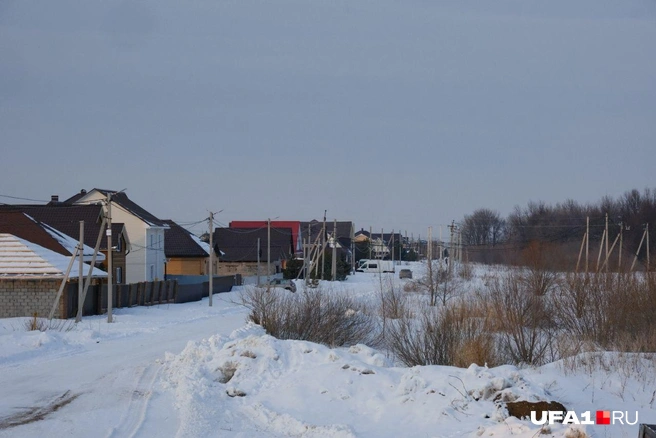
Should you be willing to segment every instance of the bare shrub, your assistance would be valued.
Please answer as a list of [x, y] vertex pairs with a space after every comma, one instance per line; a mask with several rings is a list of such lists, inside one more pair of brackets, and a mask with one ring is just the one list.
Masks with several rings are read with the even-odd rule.
[[559, 325], [567, 332], [584, 340], [595, 344], [602, 348], [622, 351], [649, 352], [656, 351], [656, 329], [653, 324], [653, 316], [656, 312], [656, 289], [648, 277], [641, 273], [633, 274], [608, 274], [574, 275], [568, 276], [563, 286], [555, 295], [554, 303], [555, 315]]
[[467, 262], [460, 265], [458, 271], [458, 276], [462, 279], [466, 281], [469, 281], [473, 279], [474, 275], [474, 270], [472, 264], [468, 262]]
[[385, 332], [385, 338], [386, 344], [390, 351], [406, 366], [427, 365], [449, 365], [454, 361], [451, 355], [454, 333], [444, 330], [441, 321], [440, 310], [432, 306], [424, 306], [419, 312], [419, 319], [406, 317], [390, 321]]
[[408, 316], [412, 316], [412, 313], [409, 308], [406, 295], [398, 288], [394, 286], [393, 282], [389, 282], [380, 292], [379, 309], [380, 316], [384, 319], [399, 319]]
[[488, 332], [486, 327], [487, 323], [486, 312], [481, 302], [468, 302], [464, 300], [445, 308], [425, 305], [415, 313], [420, 317], [414, 318], [406, 315], [401, 318], [387, 322], [385, 334], [385, 342], [388, 349], [403, 363], [408, 366], [425, 365], [452, 365], [466, 367], [473, 363], [494, 365], [498, 363], [493, 335]]
[[483, 300], [461, 300], [446, 309], [444, 323], [457, 332], [457, 342], [454, 346], [452, 366], [467, 367], [473, 363], [480, 365], [497, 366], [500, 362], [496, 348], [494, 336], [490, 329], [490, 314]]
[[49, 320], [46, 318], [40, 318], [36, 312], [29, 318], [24, 321], [23, 326], [26, 331], [39, 331], [43, 332], [48, 331], [67, 332], [72, 330], [75, 326], [73, 320], [61, 320], [57, 319]]
[[447, 264], [439, 260], [434, 260], [428, 263], [426, 274], [421, 278], [414, 282], [417, 289], [429, 293], [430, 302], [431, 307], [437, 305], [438, 301], [445, 307], [447, 302], [458, 293], [458, 286], [454, 279], [454, 274]]
[[510, 272], [491, 283], [489, 298], [491, 305], [497, 316], [500, 329], [499, 336], [502, 351], [510, 361], [517, 363], [534, 364], [538, 365], [544, 363], [547, 353], [552, 346], [553, 334], [551, 327], [551, 320], [545, 306], [544, 297], [535, 294], [527, 288], [521, 276], [516, 273]]
[[262, 326], [268, 334], [280, 339], [288, 339], [305, 340], [331, 346], [346, 346], [362, 343], [377, 345], [377, 328], [374, 319], [369, 315], [365, 306], [344, 295], [327, 293], [320, 288], [314, 289], [309, 288], [298, 294], [281, 293], [277, 290], [268, 290], [261, 288], [249, 288], [242, 294], [241, 301], [250, 311], [249, 320]]

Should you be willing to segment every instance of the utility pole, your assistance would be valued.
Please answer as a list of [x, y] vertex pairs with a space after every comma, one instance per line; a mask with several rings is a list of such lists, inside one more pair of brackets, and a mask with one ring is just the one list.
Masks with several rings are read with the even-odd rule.
[[[608, 213], [606, 213], [605, 218], [605, 230], [606, 234], [605, 249], [606, 261], [608, 261], [609, 255], [609, 250], [608, 246], [609, 240], [608, 219]], [[608, 273], [608, 263], [606, 263], [606, 273]]]
[[84, 303], [87, 291], [91, 281], [93, 271], [102, 240], [102, 237], [105, 232], [106, 220], [103, 212], [102, 216], [102, 220], [94, 249], [94, 251], [90, 265], [91, 267], [88, 272], [83, 291], [81, 300], [77, 300], [82, 304], [78, 305], [78, 308], [75, 322], [77, 323], [81, 321], [82, 317]]
[[270, 218], [268, 218], [267, 223], [267, 288], [271, 287], [270, 286], [270, 238], [271, 226], [271, 222]]
[[260, 255], [261, 251], [260, 238], [258, 238], [257, 241], [257, 285], [259, 288], [260, 284]]
[[108, 269], [107, 276], [108, 286], [107, 290], [108, 298], [108, 305], [107, 309], [108, 313], [108, 317], [107, 322], [112, 324], [113, 320], [112, 310], [113, 304], [113, 249], [112, 228], [111, 205], [111, 193], [108, 193], [106, 198], [107, 210], [107, 230], [106, 230], [108, 250], [107, 256], [108, 260]]
[[334, 223], [332, 239], [333, 240], [332, 257], [332, 281], [336, 281], [337, 271], [337, 223], [336, 219], [334, 219]]
[[[636, 262], [643, 243], [645, 239], [646, 236], [648, 236], [648, 224], [646, 224], [645, 230], [642, 237], [637, 250], [633, 261], [630, 268], [630, 272], [632, 272], [634, 268]], [[649, 253], [647, 253], [647, 260], [649, 260]], [[647, 242], [647, 248], [649, 248], [649, 242]]]
[[210, 252], [209, 265], [209, 279], [208, 277], [209, 285], [209, 293], [208, 291], [209, 299], [209, 306], [212, 307], [213, 285], [213, 273], [214, 275], [213, 269], [214, 265], [213, 264], [213, 255], [214, 251], [213, 240], [213, 222], [214, 224], [213, 212], [210, 211], [208, 220], [209, 234]]
[[589, 234], [590, 236], [589, 229], [589, 216], [587, 216], [586, 219], [586, 241], [585, 246], [586, 244], [585, 253], [585, 273], [587, 277], [587, 275], [589, 271]]
[[[83, 271], [84, 267], [83, 258], [82, 255], [79, 259], [78, 293], [78, 308], [81, 308], [83, 305], [84, 298], [84, 294], [83, 277], [84, 279]], [[82, 250], [81, 254], [83, 254], [84, 242], [84, 221], [79, 221], [80, 231], [79, 246]], [[89, 268], [93, 270], [93, 267]]]
[[394, 252], [394, 245], [395, 241], [394, 236], [394, 230], [393, 228], [391, 235], [391, 240], [390, 238], [391, 244], [391, 254], [392, 266], [394, 266], [395, 255]]
[[372, 255], [372, 247], [373, 239], [372, 232], [372, 228], [370, 225], [369, 236], [369, 259], [371, 259]]
[[324, 213], [322, 229], [321, 236], [321, 279], [323, 280], [325, 277], [325, 260], [326, 238], [326, 216], [327, 210], [325, 210]]
[[450, 231], [450, 235], [449, 254], [449, 259], [448, 268], [450, 272], [454, 255], [453, 252], [453, 241], [455, 228], [455, 221], [452, 221], [452, 223], [449, 227]]
[[623, 241], [623, 233], [624, 227], [623, 222], [620, 222], [620, 244], [618, 258], [618, 272], [622, 273], [622, 261]]

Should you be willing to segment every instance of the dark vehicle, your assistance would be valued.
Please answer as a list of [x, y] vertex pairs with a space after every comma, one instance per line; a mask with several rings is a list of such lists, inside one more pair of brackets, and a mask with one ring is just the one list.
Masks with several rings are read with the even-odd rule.
[[412, 279], [412, 271], [409, 269], [401, 269], [399, 272], [399, 278], [402, 279]]

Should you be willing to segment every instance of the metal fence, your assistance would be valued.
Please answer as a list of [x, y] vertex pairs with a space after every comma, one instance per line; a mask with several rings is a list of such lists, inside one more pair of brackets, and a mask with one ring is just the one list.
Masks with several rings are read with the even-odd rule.
[[[113, 308], [119, 308], [139, 306], [150, 306], [171, 303], [182, 303], [198, 301], [209, 295], [209, 281], [204, 281], [191, 284], [180, 284], [176, 278], [164, 281], [143, 282], [121, 285], [114, 285], [113, 298]], [[107, 312], [107, 285], [91, 285], [88, 290], [84, 302], [83, 315], [98, 315]], [[69, 283], [65, 299], [65, 313], [64, 318], [70, 318], [76, 315], [78, 307], [78, 288], [77, 283]], [[234, 276], [214, 276], [213, 281], [213, 294], [231, 291], [233, 285], [238, 284], [239, 279]]]

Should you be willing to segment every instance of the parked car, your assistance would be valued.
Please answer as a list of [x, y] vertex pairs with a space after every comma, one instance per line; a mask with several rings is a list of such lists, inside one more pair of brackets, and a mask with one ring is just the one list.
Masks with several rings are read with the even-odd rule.
[[399, 278], [402, 279], [412, 279], [412, 271], [409, 269], [401, 269], [399, 273]]
[[277, 278], [275, 279], [271, 279], [268, 283], [264, 283], [262, 287], [269, 288], [282, 288], [290, 291], [295, 293], [297, 289], [295, 284], [292, 280], [286, 279], [281, 279]]

